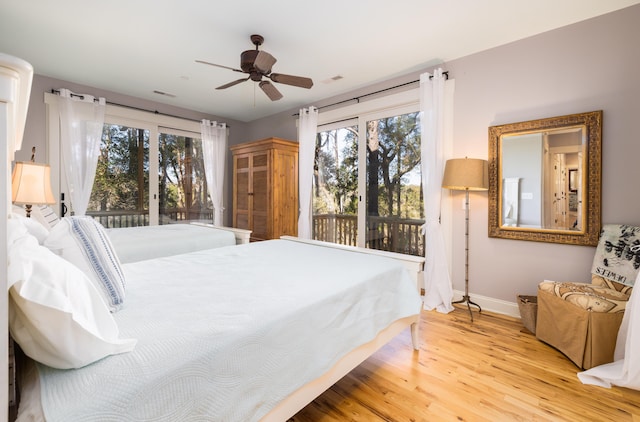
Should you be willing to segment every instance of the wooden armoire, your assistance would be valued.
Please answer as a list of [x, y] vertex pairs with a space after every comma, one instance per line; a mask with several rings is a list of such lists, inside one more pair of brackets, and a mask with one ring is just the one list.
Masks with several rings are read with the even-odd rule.
[[256, 240], [276, 239], [283, 235], [297, 236], [298, 202], [298, 142], [277, 138], [269, 138], [241, 144], [230, 147], [233, 157], [233, 227], [252, 230], [251, 239]]

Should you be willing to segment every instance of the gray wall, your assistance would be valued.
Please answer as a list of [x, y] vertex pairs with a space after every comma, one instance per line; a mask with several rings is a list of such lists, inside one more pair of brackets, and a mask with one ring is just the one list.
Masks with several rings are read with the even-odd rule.
[[[620, 223], [640, 225], [640, 196], [636, 195], [640, 169], [636, 162], [640, 154], [638, 122], [640, 115], [640, 51], [636, 41], [640, 39], [640, 5], [629, 8], [455, 60], [441, 65], [455, 81], [454, 138], [454, 156], [486, 158], [488, 154], [488, 126], [603, 109], [604, 114], [603, 129], [603, 158], [602, 215], [603, 223]], [[545, 280], [590, 281], [589, 273], [595, 248], [488, 238], [488, 203], [486, 193], [472, 193], [470, 224], [470, 292], [514, 303], [517, 294], [535, 294], [538, 282]], [[247, 133], [252, 137], [277, 136], [296, 139], [295, 119], [292, 111], [250, 123]], [[454, 204], [453, 238], [454, 258], [452, 276], [455, 290], [464, 290], [464, 211]], [[421, 71], [346, 95], [313, 104], [319, 106], [416, 79]], [[453, 203], [460, 204], [463, 197], [455, 192]]]
[[[488, 157], [487, 127], [494, 125], [602, 109], [604, 113], [603, 134], [603, 160], [602, 215], [604, 223], [620, 223], [640, 225], [640, 199], [635, 193], [640, 171], [636, 161], [640, 154], [637, 125], [640, 114], [640, 51], [637, 46], [640, 35], [640, 5], [449, 62], [442, 65], [456, 82], [454, 118], [454, 157]], [[487, 238], [487, 194], [474, 192], [471, 196], [470, 246], [470, 293], [514, 302], [517, 294], [534, 294], [538, 283], [544, 279], [587, 281], [595, 248]], [[232, 125], [230, 144], [274, 136], [296, 140], [295, 110], [248, 123], [226, 121]], [[43, 93], [52, 88], [68, 87], [76, 90], [76, 85], [36, 76], [31, 100], [24, 146], [43, 145], [45, 127]], [[452, 275], [455, 289], [462, 290], [464, 283], [464, 213], [459, 206], [453, 206], [453, 223], [454, 258]], [[108, 100], [198, 119], [206, 116], [109, 93]], [[417, 79], [421, 71], [400, 77], [354, 92], [312, 104], [320, 106]], [[101, 91], [79, 87], [77, 91], [104, 96]], [[454, 204], [461, 204], [462, 194], [454, 193]], [[28, 159], [28, 150], [19, 154], [18, 159]], [[226, 119], [207, 116], [222, 121]]]

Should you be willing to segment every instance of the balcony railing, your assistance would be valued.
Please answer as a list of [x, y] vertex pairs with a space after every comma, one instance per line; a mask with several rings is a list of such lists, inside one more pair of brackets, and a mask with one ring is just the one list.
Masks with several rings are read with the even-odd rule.
[[[87, 215], [91, 216], [102, 224], [105, 228], [116, 228], [145, 226], [149, 225], [149, 214], [148, 210], [116, 210], [114, 211], [87, 211]], [[160, 219], [160, 224], [169, 224], [173, 222], [197, 220], [213, 220], [213, 214], [212, 210], [188, 210], [184, 208], [177, 208], [175, 209], [166, 209], [161, 212]]]
[[[394, 217], [373, 217], [369, 216], [368, 223], [367, 247], [374, 249], [397, 252], [411, 255], [424, 256], [424, 237], [421, 228], [425, 221], [414, 219], [406, 219]], [[313, 239], [353, 246], [357, 246], [357, 215], [347, 215], [323, 214], [313, 216]], [[148, 210], [134, 211], [88, 211], [87, 215], [91, 216], [100, 222], [104, 227], [111, 228], [132, 227], [149, 225], [149, 217]], [[213, 220], [212, 210], [188, 210], [181, 208], [179, 209], [166, 209], [161, 213], [160, 224], [169, 224], [173, 222], [196, 220]]]
[[[406, 219], [395, 217], [373, 217], [369, 216], [368, 223], [367, 247], [374, 249], [397, 252], [411, 255], [424, 256], [424, 237], [421, 228], [425, 221], [414, 219]], [[315, 239], [353, 246], [357, 246], [357, 217], [352, 215], [318, 214], [313, 216], [313, 235]]]

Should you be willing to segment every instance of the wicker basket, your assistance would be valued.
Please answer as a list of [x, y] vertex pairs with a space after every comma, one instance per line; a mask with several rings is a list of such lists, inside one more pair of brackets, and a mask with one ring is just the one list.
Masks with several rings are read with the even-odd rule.
[[521, 316], [521, 320], [525, 328], [534, 334], [536, 333], [537, 305], [537, 296], [517, 295], [519, 311]]

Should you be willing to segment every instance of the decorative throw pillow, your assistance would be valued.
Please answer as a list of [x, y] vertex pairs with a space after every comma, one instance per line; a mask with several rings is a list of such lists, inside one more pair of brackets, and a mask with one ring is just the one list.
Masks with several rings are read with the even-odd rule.
[[96, 289], [86, 275], [72, 264], [37, 243], [18, 219], [8, 219], [8, 255], [9, 323], [10, 333], [26, 354], [35, 360], [52, 367], [62, 369], [79, 368], [110, 355], [132, 351], [137, 341], [133, 339], [119, 339], [119, 331], [116, 323]]
[[629, 286], [633, 286], [640, 269], [640, 227], [627, 225], [611, 224], [607, 224], [602, 227], [599, 241], [594, 258], [591, 273], [612, 281]]
[[44, 245], [54, 252], [84, 271], [93, 282], [110, 310], [114, 312], [122, 307], [125, 297], [125, 280], [119, 260], [103, 226], [91, 217], [80, 216], [62, 218], [58, 224], [52, 229]]
[[592, 285], [604, 287], [626, 294], [630, 296], [633, 288], [630, 286], [625, 285], [602, 277], [594, 274], [592, 274]]
[[41, 215], [42, 224], [49, 229], [53, 228], [60, 220], [58, 216], [53, 209], [48, 205], [42, 205], [37, 207], [39, 211], [40, 217]]
[[539, 290], [552, 294], [585, 310], [594, 312], [609, 313], [624, 312], [629, 299], [629, 295], [608, 288], [585, 283], [567, 282], [555, 282], [546, 280], [539, 284]]

